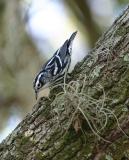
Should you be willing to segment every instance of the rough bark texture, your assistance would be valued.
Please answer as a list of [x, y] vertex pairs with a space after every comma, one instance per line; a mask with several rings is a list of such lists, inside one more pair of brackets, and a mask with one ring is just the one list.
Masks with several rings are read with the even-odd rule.
[[[104, 35], [100, 38], [95, 47], [81, 63], [77, 65], [71, 75], [72, 79], [68, 81], [75, 90], [70, 97], [71, 90], [66, 88], [66, 92], [63, 92], [59, 86], [51, 91], [49, 99], [42, 97], [34, 107], [31, 113], [26, 116], [25, 118], [17, 127], [0, 145], [0, 159], [3, 160], [66, 160], [75, 160], [79, 159], [83, 160], [90, 159], [96, 160], [103, 159], [110, 159], [112, 158], [118, 160], [128, 158], [129, 150], [128, 152], [129, 144], [128, 138], [129, 124], [128, 110], [129, 96], [129, 6], [124, 12], [114, 23]], [[108, 121], [106, 126], [100, 133], [98, 132], [93, 133], [90, 128], [95, 128], [94, 127], [95, 120], [99, 119], [100, 115], [93, 111], [98, 107], [94, 107], [100, 102], [102, 102], [98, 106], [102, 107], [101, 113], [103, 111], [107, 112]], [[94, 115], [89, 117], [93, 117], [97, 119], [91, 119], [88, 121], [92, 122], [89, 128], [88, 125], [87, 117], [92, 114]], [[83, 96], [87, 95], [87, 103], [83, 103]], [[87, 106], [91, 99], [97, 102], [95, 103], [90, 103], [89, 109]], [[75, 82], [79, 82], [78, 88], [71, 84]], [[74, 101], [70, 101], [74, 94], [76, 95]], [[113, 113], [118, 118], [119, 122], [114, 118]], [[58, 103], [63, 105], [59, 109]], [[66, 103], [63, 102], [64, 99]]]

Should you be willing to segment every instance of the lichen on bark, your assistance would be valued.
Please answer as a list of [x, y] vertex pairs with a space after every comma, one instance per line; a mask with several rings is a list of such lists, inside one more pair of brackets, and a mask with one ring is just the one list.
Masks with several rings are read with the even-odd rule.
[[[82, 159], [80, 160], [91, 159], [96, 160], [102, 158], [108, 157], [119, 160], [128, 155], [128, 149], [129, 145], [128, 138], [128, 127], [129, 123], [128, 112], [129, 78], [129, 63], [128, 59], [129, 47], [129, 35], [128, 31], [129, 21], [129, 6], [117, 20], [112, 25], [107, 32], [105, 32], [95, 45], [95, 47], [82, 62], [76, 65], [76, 66], [64, 88], [58, 87], [51, 91], [49, 98], [41, 98], [33, 108], [32, 112], [28, 114], [25, 118], [17, 127], [0, 145], [0, 159], [4, 160], [17, 159], [29, 160], [33, 159], [40, 160], [48, 159], [55, 160], [73, 160]], [[104, 128], [99, 131], [97, 131], [102, 127]], [[100, 128], [95, 128], [95, 125]]]

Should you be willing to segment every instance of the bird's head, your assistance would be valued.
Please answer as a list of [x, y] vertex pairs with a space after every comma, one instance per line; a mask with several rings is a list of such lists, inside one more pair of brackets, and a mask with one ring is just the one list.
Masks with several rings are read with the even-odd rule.
[[42, 71], [42, 72], [39, 73], [36, 77], [33, 83], [33, 87], [35, 91], [35, 96], [37, 100], [38, 97], [38, 93], [42, 90], [48, 87], [49, 87], [49, 80], [48, 73]]

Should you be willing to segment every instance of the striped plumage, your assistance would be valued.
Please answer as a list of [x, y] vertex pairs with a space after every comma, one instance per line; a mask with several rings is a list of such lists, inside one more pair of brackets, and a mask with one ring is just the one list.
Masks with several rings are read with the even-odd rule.
[[37, 100], [37, 95], [39, 91], [43, 89], [54, 85], [59, 83], [64, 77], [67, 73], [71, 62], [72, 44], [73, 41], [77, 33], [78, 32], [74, 32], [70, 37], [69, 39], [65, 41], [63, 45], [57, 50], [50, 60], [48, 60], [36, 77], [34, 81], [33, 86], [36, 94], [36, 98]]

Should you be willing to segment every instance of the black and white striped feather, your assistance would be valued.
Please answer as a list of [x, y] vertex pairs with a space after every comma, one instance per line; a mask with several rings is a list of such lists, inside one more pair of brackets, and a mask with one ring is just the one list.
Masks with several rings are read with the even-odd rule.
[[72, 44], [72, 43], [77, 33], [78, 32], [74, 32], [70, 37], [69, 39], [65, 41], [63, 45], [57, 50], [50, 60], [48, 60], [44, 66], [43, 66], [41, 71], [39, 72], [34, 81], [33, 87], [34, 87], [36, 95], [41, 89], [52, 86], [57, 83], [64, 78], [64, 75], [66, 75], [68, 71], [71, 62]]

